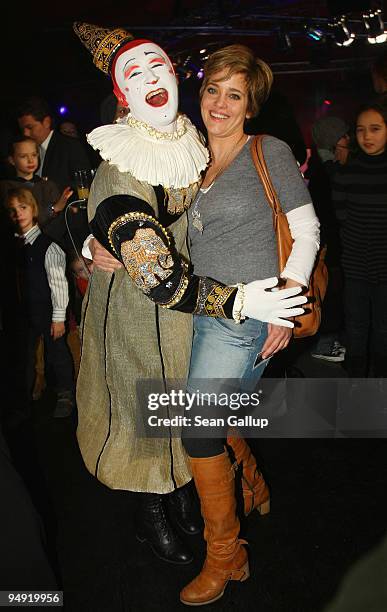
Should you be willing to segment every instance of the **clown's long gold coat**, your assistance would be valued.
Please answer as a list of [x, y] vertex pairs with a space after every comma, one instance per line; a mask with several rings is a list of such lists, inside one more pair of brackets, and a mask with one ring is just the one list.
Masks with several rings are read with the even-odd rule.
[[[142, 379], [162, 379], [164, 374], [166, 379], [185, 379], [188, 371], [192, 337], [192, 315], [157, 307], [133, 283], [124, 268], [111, 275], [95, 268], [83, 303], [82, 340], [82, 354], [77, 389], [77, 401], [79, 418], [77, 436], [83, 459], [88, 470], [109, 488], [133, 491], [167, 493], [191, 480], [187, 458], [179, 438], [137, 438], [135, 432], [138, 404], [135, 384]], [[89, 221], [93, 218], [98, 204], [109, 196], [123, 194], [135, 195], [150, 204], [158, 217], [157, 199], [152, 187], [136, 180], [128, 173], [123, 173], [106, 161], [101, 163], [92, 186], [89, 199]], [[178, 252], [188, 257], [186, 245], [187, 217], [184, 213], [170, 228]]]

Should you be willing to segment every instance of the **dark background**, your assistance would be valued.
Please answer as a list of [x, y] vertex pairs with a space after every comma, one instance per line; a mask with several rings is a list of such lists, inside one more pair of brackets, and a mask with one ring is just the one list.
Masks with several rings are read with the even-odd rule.
[[[349, 0], [339, 2], [276, 0], [270, 2], [227, 0], [196, 1], [190, 0], [145, 0], [137, 3], [119, 0], [98, 5], [92, 0], [68, 0], [64, 3], [31, 3], [26, 9], [19, 5], [9, 7], [3, 27], [2, 98], [0, 107], [3, 126], [12, 123], [14, 106], [20, 98], [31, 94], [45, 96], [55, 111], [64, 104], [70, 111], [64, 118], [74, 120], [86, 132], [101, 124], [100, 111], [101, 102], [111, 93], [110, 79], [94, 67], [91, 56], [73, 32], [72, 24], [75, 19], [109, 27], [123, 26], [139, 37], [149, 37], [165, 47], [176, 61], [183, 63], [189, 54], [195, 69], [201, 67], [199, 50], [239, 42], [249, 45], [272, 66], [275, 74], [275, 87], [288, 98], [293, 107], [307, 143], [311, 124], [320, 115], [328, 112], [350, 118], [358, 104], [372, 95], [369, 67], [373, 60], [387, 45], [369, 45], [366, 40], [360, 12], [370, 6], [383, 6], [380, 2]], [[338, 48], [330, 39], [324, 44], [307, 40], [303, 25], [319, 22], [326, 30], [329, 17], [347, 12], [358, 37], [349, 48]], [[199, 119], [196, 101], [200, 81], [194, 77], [181, 81], [181, 107], [195, 120]], [[292, 44], [292, 50], [286, 52], [278, 47], [279, 27], [287, 28]], [[326, 99], [332, 104], [323, 104]]]

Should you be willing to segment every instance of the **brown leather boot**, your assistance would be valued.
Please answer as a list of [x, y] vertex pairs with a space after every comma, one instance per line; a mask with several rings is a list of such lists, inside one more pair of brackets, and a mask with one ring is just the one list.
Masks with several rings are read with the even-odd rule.
[[257, 466], [256, 460], [250, 448], [243, 437], [235, 437], [231, 435], [227, 437], [227, 443], [233, 450], [237, 463], [242, 465], [242, 487], [244, 503], [244, 512], [247, 517], [255, 508], [262, 515], [270, 513], [270, 493], [267, 485], [262, 475]]
[[246, 549], [241, 545], [247, 542], [238, 538], [239, 532], [239, 521], [236, 515], [236, 506], [234, 480], [234, 470], [226, 452], [218, 456], [206, 458], [190, 458], [191, 469], [201, 504], [201, 510], [205, 525], [204, 536], [207, 543], [207, 555], [201, 573], [180, 592], [180, 601], [186, 605], [195, 606], [209, 604], [221, 598], [229, 580], [245, 581], [249, 576], [249, 567]]

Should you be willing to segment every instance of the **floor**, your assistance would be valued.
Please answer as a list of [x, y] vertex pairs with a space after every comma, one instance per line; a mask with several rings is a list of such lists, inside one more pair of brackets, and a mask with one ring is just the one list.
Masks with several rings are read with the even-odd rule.
[[[333, 597], [346, 569], [382, 539], [387, 527], [386, 503], [387, 441], [383, 439], [333, 437], [327, 434], [323, 437], [250, 439], [272, 491], [272, 512], [267, 516], [251, 515], [242, 523], [242, 531], [249, 543], [251, 578], [243, 584], [230, 583], [222, 600], [206, 607], [207, 611], [320, 612]], [[35, 404], [32, 423], [7, 434], [16, 465], [26, 482], [36, 506], [43, 517], [48, 535], [51, 559], [62, 582], [66, 612], [110, 612], [171, 611], [187, 609], [179, 603], [178, 592], [200, 569], [205, 554], [201, 536], [183, 536], [196, 555], [193, 564], [180, 567], [167, 564], [157, 559], [146, 544], [140, 544], [135, 538], [133, 518], [136, 497], [133, 493], [110, 490], [95, 480], [85, 469], [76, 442], [76, 417], [52, 419], [54, 397], [48, 392]], [[344, 374], [340, 364], [324, 362], [311, 357], [309, 343], [301, 346], [288, 376], [319, 379], [323, 389], [325, 379], [341, 378]]]

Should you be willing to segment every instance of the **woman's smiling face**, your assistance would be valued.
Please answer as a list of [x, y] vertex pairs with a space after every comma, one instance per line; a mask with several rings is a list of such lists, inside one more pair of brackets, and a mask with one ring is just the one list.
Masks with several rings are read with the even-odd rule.
[[208, 83], [203, 93], [201, 100], [201, 111], [203, 120], [209, 135], [224, 137], [243, 132], [244, 121], [249, 115], [247, 110], [248, 106], [248, 96], [246, 83], [244, 74], [236, 73], [224, 81], [224, 77], [228, 74], [226, 70], [214, 74]]
[[150, 42], [146, 42], [125, 51], [117, 58], [114, 68], [114, 74], [117, 85], [124, 96], [129, 106], [131, 114], [137, 119], [157, 128], [164, 128], [175, 122], [178, 106], [178, 94], [176, 77], [170, 60], [166, 53], [158, 46]]

